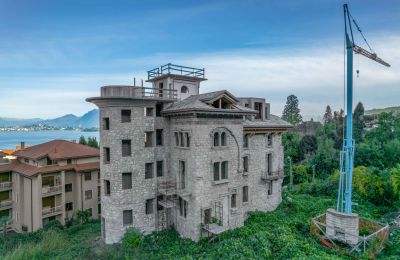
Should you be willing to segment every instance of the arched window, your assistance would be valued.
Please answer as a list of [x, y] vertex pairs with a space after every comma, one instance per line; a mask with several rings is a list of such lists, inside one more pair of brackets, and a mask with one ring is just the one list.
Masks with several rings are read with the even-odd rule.
[[221, 134], [221, 146], [226, 146], [226, 134], [227, 133], [223, 132]]
[[182, 86], [181, 89], [181, 93], [183, 93], [187, 94], [189, 91], [187, 86]]
[[217, 132], [215, 133], [214, 134], [214, 146], [219, 146], [219, 133]]

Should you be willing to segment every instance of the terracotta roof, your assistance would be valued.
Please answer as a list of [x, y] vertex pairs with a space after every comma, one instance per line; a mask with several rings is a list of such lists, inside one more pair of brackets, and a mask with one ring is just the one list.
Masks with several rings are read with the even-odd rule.
[[41, 167], [37, 167], [19, 162], [18, 160], [12, 160], [12, 162], [8, 164], [4, 164], [0, 165], [0, 172], [4, 172], [13, 171], [28, 177], [34, 176], [38, 174], [63, 171], [67, 171], [72, 170], [78, 172], [82, 172], [92, 170], [100, 170], [100, 162], [96, 162], [79, 164], [70, 164], [61, 166], [57, 165], [45, 166]]
[[48, 157], [53, 160], [71, 158], [94, 157], [99, 156], [99, 149], [64, 140], [54, 140], [49, 142], [29, 147], [18, 151], [13, 154], [18, 157], [34, 159], [35, 160], [43, 158]]

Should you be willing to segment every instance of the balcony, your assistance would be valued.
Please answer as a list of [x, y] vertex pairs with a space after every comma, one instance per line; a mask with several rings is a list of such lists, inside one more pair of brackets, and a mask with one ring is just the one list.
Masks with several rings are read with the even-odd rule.
[[265, 181], [275, 180], [284, 178], [285, 177], [283, 168], [282, 170], [274, 171], [275, 172], [269, 171], [262, 171], [261, 174], [261, 179]]
[[47, 217], [59, 214], [63, 213], [62, 212], [62, 206], [57, 206], [53, 207], [46, 207], [42, 209], [42, 215], [43, 217]]
[[8, 181], [9, 182], [1, 182], [0, 185], [0, 191], [4, 191], [12, 189], [12, 182]]
[[42, 196], [50, 196], [55, 194], [63, 192], [62, 191], [62, 186], [60, 185], [58, 186], [46, 186], [42, 187]]
[[[10, 217], [8, 221], [7, 221], [5, 226], [6, 230], [6, 232], [8, 232], [12, 230], [12, 225], [14, 222], [12, 218]], [[0, 233], [4, 232], [4, 224], [1, 224], [0, 227]]]
[[6, 200], [0, 201], [0, 209], [4, 210], [3, 209], [11, 208], [13, 204], [13, 201], [10, 199]]

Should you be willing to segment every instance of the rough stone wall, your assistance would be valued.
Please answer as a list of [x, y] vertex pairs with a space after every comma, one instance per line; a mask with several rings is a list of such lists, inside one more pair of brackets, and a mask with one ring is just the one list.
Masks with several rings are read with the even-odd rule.
[[[109, 117], [110, 123], [110, 130], [104, 130], [100, 127], [101, 171], [101, 188], [104, 195], [104, 180], [109, 180], [111, 184], [111, 196], [102, 196], [102, 219], [105, 230], [103, 236], [108, 244], [117, 242], [121, 240], [127, 228], [134, 227], [145, 234], [156, 230], [157, 219], [156, 204], [157, 183], [166, 180], [179, 180], [179, 160], [184, 160], [187, 166], [185, 190], [178, 190], [178, 195], [188, 202], [187, 218], [180, 216], [178, 204], [168, 212], [170, 224], [174, 225], [181, 236], [197, 240], [201, 237], [202, 209], [213, 208], [215, 202], [220, 201], [223, 206], [223, 225], [229, 229], [242, 226], [247, 216], [247, 212], [256, 210], [269, 211], [274, 210], [281, 201], [281, 179], [273, 181], [273, 195], [267, 195], [267, 183], [261, 179], [261, 174], [266, 166], [266, 153], [270, 151], [273, 155], [273, 171], [283, 168], [283, 149], [281, 142], [280, 135], [274, 135], [272, 147], [267, 147], [267, 139], [264, 133], [250, 136], [249, 148], [243, 148], [243, 127], [241, 119], [220, 119], [192, 118], [186, 117], [169, 119], [158, 117], [144, 117], [144, 106], [155, 106], [155, 101], [134, 101], [118, 106], [100, 107], [100, 122], [103, 117]], [[217, 161], [228, 161], [228, 181], [213, 182], [213, 164]], [[190, 147], [176, 147], [174, 136], [175, 131], [189, 132], [190, 138]], [[227, 133], [227, 147], [213, 147], [213, 135], [215, 131]], [[130, 139], [132, 146], [132, 155], [128, 157], [121, 157], [121, 143], [122, 139]], [[132, 189], [122, 190], [122, 172], [132, 172]], [[164, 129], [164, 146], [155, 147], [155, 129]], [[133, 210], [133, 225], [123, 226], [123, 210]], [[145, 131], [154, 131], [153, 141], [154, 147], [144, 147], [144, 135]], [[121, 123], [121, 109], [132, 109], [132, 118], [130, 123]], [[152, 179], [145, 179], [145, 162], [154, 162], [154, 171]], [[156, 178], [156, 160], [164, 160], [164, 176]], [[145, 203], [146, 199], [154, 199], [154, 210], [152, 214], [145, 215]], [[110, 147], [110, 164], [103, 164], [103, 147]], [[243, 173], [242, 156], [249, 155], [249, 170], [248, 174]], [[242, 203], [243, 196], [242, 192], [243, 186], [248, 186], [249, 198], [248, 203]], [[236, 194], [236, 208], [231, 208], [231, 194]]]
[[[165, 165], [167, 165], [168, 153], [165, 149], [169, 147], [167, 135], [168, 131], [164, 130], [164, 145], [159, 147], [155, 147], [155, 132], [153, 134], [153, 147], [144, 147], [144, 133], [147, 131], [153, 131], [157, 128], [167, 128], [164, 118], [148, 117], [144, 117], [144, 107], [154, 107], [154, 115], [155, 113], [155, 102], [151, 101], [141, 102], [129, 103], [119, 107], [108, 107], [100, 109], [100, 118], [109, 117], [110, 123], [110, 130], [100, 130], [101, 158], [101, 188], [104, 195], [105, 188], [104, 185], [104, 180], [109, 180], [111, 185], [111, 196], [102, 195], [102, 216], [105, 221], [105, 239], [106, 243], [112, 243], [119, 242], [128, 227], [135, 227], [140, 231], [146, 233], [151, 232], [155, 230], [155, 219], [156, 201], [154, 201], [154, 214], [145, 214], [145, 203], [147, 199], [155, 199], [157, 178], [154, 165], [153, 179], [145, 179], [145, 163], [160, 160], [166, 161]], [[122, 172], [132, 172], [132, 189], [122, 190]], [[122, 157], [121, 141], [125, 139], [131, 139], [131, 156]], [[133, 224], [128, 226], [123, 226], [123, 210], [133, 210]], [[131, 122], [121, 123], [121, 109], [131, 109]], [[103, 147], [110, 147], [110, 164], [104, 164]]]

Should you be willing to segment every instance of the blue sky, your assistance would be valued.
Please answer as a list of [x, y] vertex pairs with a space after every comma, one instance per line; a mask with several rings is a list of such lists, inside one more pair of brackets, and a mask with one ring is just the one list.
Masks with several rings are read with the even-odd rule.
[[[84, 101], [86, 97], [98, 95], [100, 86], [110, 84], [133, 84], [133, 77], [145, 78], [145, 71], [169, 62], [185, 65], [205, 67], [208, 80], [201, 87], [202, 92], [227, 89], [238, 96], [263, 96], [270, 102], [273, 114], [281, 114], [287, 95], [294, 94], [300, 98], [300, 108], [305, 118], [320, 116], [328, 103], [336, 109], [342, 106], [343, 80], [343, 20], [342, 1], [327, 0], [281, 1], [214, 1], [90, 1], [60, 0], [54, 1], [0, 0], [0, 116], [24, 118], [34, 117], [49, 118], [71, 113], [79, 115], [95, 107]], [[355, 101], [361, 100], [367, 108], [400, 105], [400, 2], [395, 0], [355, 0], [349, 2], [352, 13], [362, 28], [375, 51], [393, 66], [389, 69], [361, 57], [354, 62], [361, 70], [360, 78], [356, 78]]]

